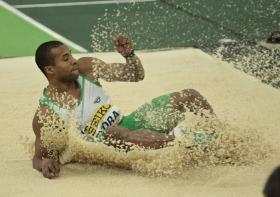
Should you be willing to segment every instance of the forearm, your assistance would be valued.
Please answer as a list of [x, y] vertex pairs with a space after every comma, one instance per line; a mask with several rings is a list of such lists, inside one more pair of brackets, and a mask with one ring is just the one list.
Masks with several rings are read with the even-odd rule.
[[126, 57], [126, 63], [128, 68], [129, 68], [131, 75], [131, 80], [129, 81], [139, 81], [144, 79], [144, 69], [142, 65], [141, 60], [135, 55], [134, 55], [130, 57]]
[[97, 80], [100, 78], [110, 82], [113, 81], [127, 81], [136, 82], [144, 79], [144, 69], [140, 60], [137, 56], [132, 53], [131, 55], [125, 57], [126, 61], [126, 63], [107, 63], [101, 60], [96, 58], [86, 57], [81, 58], [77, 61], [79, 66], [79, 70], [80, 74], [91, 80]]
[[32, 162], [34, 170], [35, 169], [39, 171], [42, 171], [42, 158], [37, 158], [39, 157], [34, 156]]
[[129, 57], [125, 57], [126, 61], [126, 63], [112, 63], [108, 64], [102, 68], [99, 72], [99, 76], [107, 81], [123, 81], [136, 82], [144, 79], [144, 69], [142, 65], [141, 60], [135, 55], [133, 55]]

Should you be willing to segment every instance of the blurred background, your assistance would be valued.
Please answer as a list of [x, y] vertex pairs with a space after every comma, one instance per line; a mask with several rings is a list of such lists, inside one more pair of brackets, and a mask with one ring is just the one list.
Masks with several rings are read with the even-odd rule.
[[113, 37], [117, 34], [123, 34], [131, 36], [135, 43], [135, 48], [140, 49], [156, 49], [186, 47], [202, 47], [214, 45], [221, 39], [228, 39], [240, 41], [252, 41], [256, 42], [264, 40], [273, 32], [280, 29], [280, 5], [279, 0], [196, 0], [189, 1], [185, 0], [119, 0], [114, 1], [106, 0], [79, 1], [69, 0], [62, 0], [58, 3], [54, 0], [7, 0], [1, 1], [0, 12], [0, 20], [1, 24], [0, 33], [0, 57], [5, 57], [29, 55], [33, 55], [37, 45], [46, 40], [55, 39], [54, 36], [39, 29], [37, 25], [29, 22], [17, 15], [12, 11], [4, 8], [3, 4], [8, 4], [17, 11], [27, 16], [83, 48], [74, 47], [78, 51], [91, 51], [96, 52], [113, 50]]
[[[198, 48], [209, 54], [234, 64], [236, 68], [245, 72], [276, 88], [280, 88], [280, 55], [279, 51], [280, 35], [280, 0], [194, 0], [190, 1], [184, 0], [98, 0], [86, 1], [62, 0], [58, 3], [54, 0], [0, 0], [0, 57], [33, 56], [38, 45], [49, 40], [60, 40], [70, 47], [74, 53], [114, 51], [114, 37], [118, 34], [128, 35], [133, 39], [136, 50], [161, 50], [190, 47]], [[272, 31], [277, 33], [273, 36], [278, 43], [266, 43], [268, 37], [272, 35]]]

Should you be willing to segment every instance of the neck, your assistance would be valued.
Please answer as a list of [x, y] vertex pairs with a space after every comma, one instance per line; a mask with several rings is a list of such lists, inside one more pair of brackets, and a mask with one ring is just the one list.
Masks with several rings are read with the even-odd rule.
[[59, 81], [55, 79], [53, 79], [49, 81], [49, 86], [54, 87], [56, 89], [58, 90], [56, 91], [63, 92], [68, 92], [69, 90], [76, 89], [77, 86], [75, 81], [74, 80], [72, 81]]

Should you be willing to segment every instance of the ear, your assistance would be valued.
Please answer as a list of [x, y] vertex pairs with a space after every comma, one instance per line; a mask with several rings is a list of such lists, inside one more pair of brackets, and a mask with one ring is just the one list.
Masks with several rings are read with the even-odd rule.
[[55, 71], [55, 70], [54, 66], [45, 66], [44, 69], [46, 74], [50, 76], [53, 75], [54, 75]]

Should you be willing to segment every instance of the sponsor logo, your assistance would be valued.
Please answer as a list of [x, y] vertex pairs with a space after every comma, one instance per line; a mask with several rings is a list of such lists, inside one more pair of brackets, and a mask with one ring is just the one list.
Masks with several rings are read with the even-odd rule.
[[[120, 116], [120, 114], [116, 111], [111, 109], [112, 107], [112, 105], [102, 105], [93, 113], [92, 118], [90, 122], [86, 127], [84, 131], [84, 132], [93, 137], [95, 137], [99, 139], [102, 136], [104, 136], [104, 130], [108, 127], [112, 125], [117, 121]], [[99, 127], [100, 124], [101, 128], [101, 131], [97, 131]], [[106, 117], [107, 114], [110, 110], [112, 111], [110, 112], [108, 117]]]
[[99, 95], [94, 101], [94, 104], [99, 103], [100, 103], [101, 99]]
[[113, 122], [114, 124], [119, 117], [120, 115], [118, 112], [114, 111], [113, 110], [112, 115], [108, 116], [106, 120], [106, 122], [105, 120], [102, 124], [102, 127], [100, 127], [104, 130], [108, 127], [112, 125], [113, 125]]

